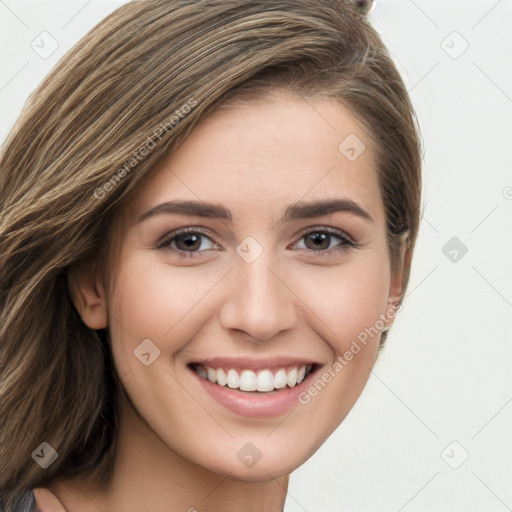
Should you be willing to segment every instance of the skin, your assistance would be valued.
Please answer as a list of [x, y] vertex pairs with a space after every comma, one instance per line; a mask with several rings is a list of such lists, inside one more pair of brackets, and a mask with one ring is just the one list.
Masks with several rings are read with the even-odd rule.
[[[364, 388], [375, 361], [380, 335], [375, 336], [307, 405], [297, 404], [291, 412], [274, 418], [250, 419], [236, 414], [211, 399], [187, 368], [188, 363], [212, 356], [242, 355], [251, 357], [300, 355], [320, 363], [319, 376], [348, 350], [353, 340], [390, 308], [389, 302], [401, 292], [401, 267], [392, 275], [386, 242], [385, 217], [370, 138], [346, 108], [332, 100], [311, 101], [275, 93], [263, 102], [250, 102], [217, 111], [196, 128], [182, 146], [159, 164], [120, 212], [118, 224], [119, 246], [108, 288], [99, 276], [83, 272], [72, 295], [84, 322], [93, 329], [110, 327], [115, 365], [132, 404], [122, 400], [123, 413], [113, 483], [106, 493], [98, 492], [81, 479], [55, 483], [50, 488], [69, 512], [97, 511], [162, 512], [176, 511], [225, 512], [244, 510], [280, 511], [284, 503], [290, 473], [306, 461], [345, 418]], [[372, 221], [346, 211], [284, 222], [280, 220], [288, 204], [334, 198], [351, 199], [369, 214]], [[177, 214], [158, 214], [137, 223], [141, 215], [162, 202], [178, 199], [220, 203], [232, 212], [232, 221]], [[208, 234], [192, 257], [179, 257], [178, 245], [158, 248], [158, 241], [184, 227], [204, 228]], [[322, 232], [329, 226], [358, 245], [343, 244], [336, 234], [326, 241], [327, 251], [321, 255], [304, 232], [310, 228]], [[367, 147], [355, 161], [349, 161], [337, 148], [349, 134], [355, 134]], [[133, 356], [137, 345], [149, 337], [161, 353], [148, 367]], [[235, 250], [248, 235], [258, 241], [264, 252], [249, 264]], [[243, 465], [236, 454], [249, 441], [263, 454], [253, 467]]]

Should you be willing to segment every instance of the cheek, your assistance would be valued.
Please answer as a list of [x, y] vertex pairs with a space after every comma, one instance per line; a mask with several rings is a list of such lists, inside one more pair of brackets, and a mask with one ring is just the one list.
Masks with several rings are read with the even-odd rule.
[[383, 325], [382, 317], [386, 311], [390, 275], [388, 262], [376, 259], [370, 263], [339, 266], [335, 272], [332, 268], [322, 276], [317, 274], [314, 280], [303, 279], [303, 283], [307, 283], [311, 304], [315, 304], [315, 312], [323, 324], [322, 331], [324, 340], [330, 348], [332, 359], [331, 364], [319, 373], [301, 398], [301, 402], [310, 413], [324, 420], [321, 427], [323, 438], [327, 437], [345, 418], [364, 389], [374, 364]]
[[124, 259], [116, 277], [116, 284], [109, 297], [109, 323], [114, 353], [118, 356], [131, 356], [125, 364], [133, 364], [133, 352], [143, 340], [150, 339], [162, 353], [172, 353], [177, 351], [191, 339], [194, 333], [203, 322], [201, 303], [218, 280], [217, 272], [200, 272], [192, 268], [176, 268], [153, 261], [149, 262], [141, 255]]
[[375, 334], [375, 329], [382, 329], [381, 315], [385, 314], [390, 281], [390, 274], [388, 262], [377, 258], [343, 265], [324, 273], [316, 273], [309, 278], [303, 278], [303, 295], [309, 297], [310, 303], [324, 324], [325, 339], [331, 347], [335, 357], [349, 349], [353, 341], [364, 339], [366, 334], [366, 340], [369, 346], [376, 346], [380, 336]]

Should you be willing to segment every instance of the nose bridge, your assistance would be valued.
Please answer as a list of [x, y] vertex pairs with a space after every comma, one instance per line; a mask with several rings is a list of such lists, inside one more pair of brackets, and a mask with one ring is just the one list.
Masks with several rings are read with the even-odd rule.
[[254, 260], [250, 262], [241, 257], [236, 263], [230, 295], [224, 305], [221, 317], [224, 328], [243, 331], [259, 341], [264, 341], [273, 337], [281, 331], [290, 329], [296, 321], [296, 314], [292, 294], [286, 285], [285, 280], [279, 274], [279, 269], [271, 255], [264, 252]]

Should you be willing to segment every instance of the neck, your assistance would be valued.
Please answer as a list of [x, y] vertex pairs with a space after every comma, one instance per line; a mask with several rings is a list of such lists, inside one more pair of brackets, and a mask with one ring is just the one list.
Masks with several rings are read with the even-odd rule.
[[95, 512], [99, 509], [105, 512], [128, 510], [135, 512], [175, 512], [233, 512], [243, 510], [252, 510], [260, 512], [281, 512], [286, 498], [289, 475], [261, 482], [249, 482], [236, 480], [209, 470], [182, 457], [166, 445], [128, 404], [124, 402], [116, 454], [115, 468], [111, 483], [106, 491], [100, 492], [94, 489], [82, 478], [57, 482], [50, 488], [62, 502], [68, 512]]

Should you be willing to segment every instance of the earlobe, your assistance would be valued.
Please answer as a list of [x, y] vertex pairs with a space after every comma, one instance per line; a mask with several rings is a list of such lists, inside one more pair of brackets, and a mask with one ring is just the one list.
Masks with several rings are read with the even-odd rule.
[[403, 298], [403, 294], [405, 270], [410, 264], [411, 253], [409, 248], [407, 232], [402, 236], [400, 259], [392, 276], [388, 295], [386, 314], [387, 321], [386, 322], [388, 330], [392, 326], [396, 313], [400, 310]]
[[401, 301], [403, 297], [404, 273], [405, 268], [408, 263], [409, 254], [409, 250], [407, 247], [402, 251], [401, 256], [396, 268], [391, 277], [390, 287], [388, 295], [389, 299], [389, 302], [394, 302]]
[[55, 494], [51, 492], [48, 488], [38, 487], [39, 488], [34, 488], [33, 492], [37, 507], [37, 510], [41, 512], [66, 512], [64, 507]]
[[403, 295], [404, 280], [405, 274], [405, 269], [410, 267], [411, 261], [411, 256], [409, 236], [409, 232], [408, 230], [400, 235], [399, 242], [400, 251], [399, 258], [392, 276], [390, 285], [389, 296], [401, 302]]
[[70, 295], [73, 303], [84, 323], [89, 327], [96, 330], [105, 328], [108, 326], [106, 296], [104, 286], [94, 265], [85, 265], [80, 268], [71, 269], [68, 275], [68, 286]]

